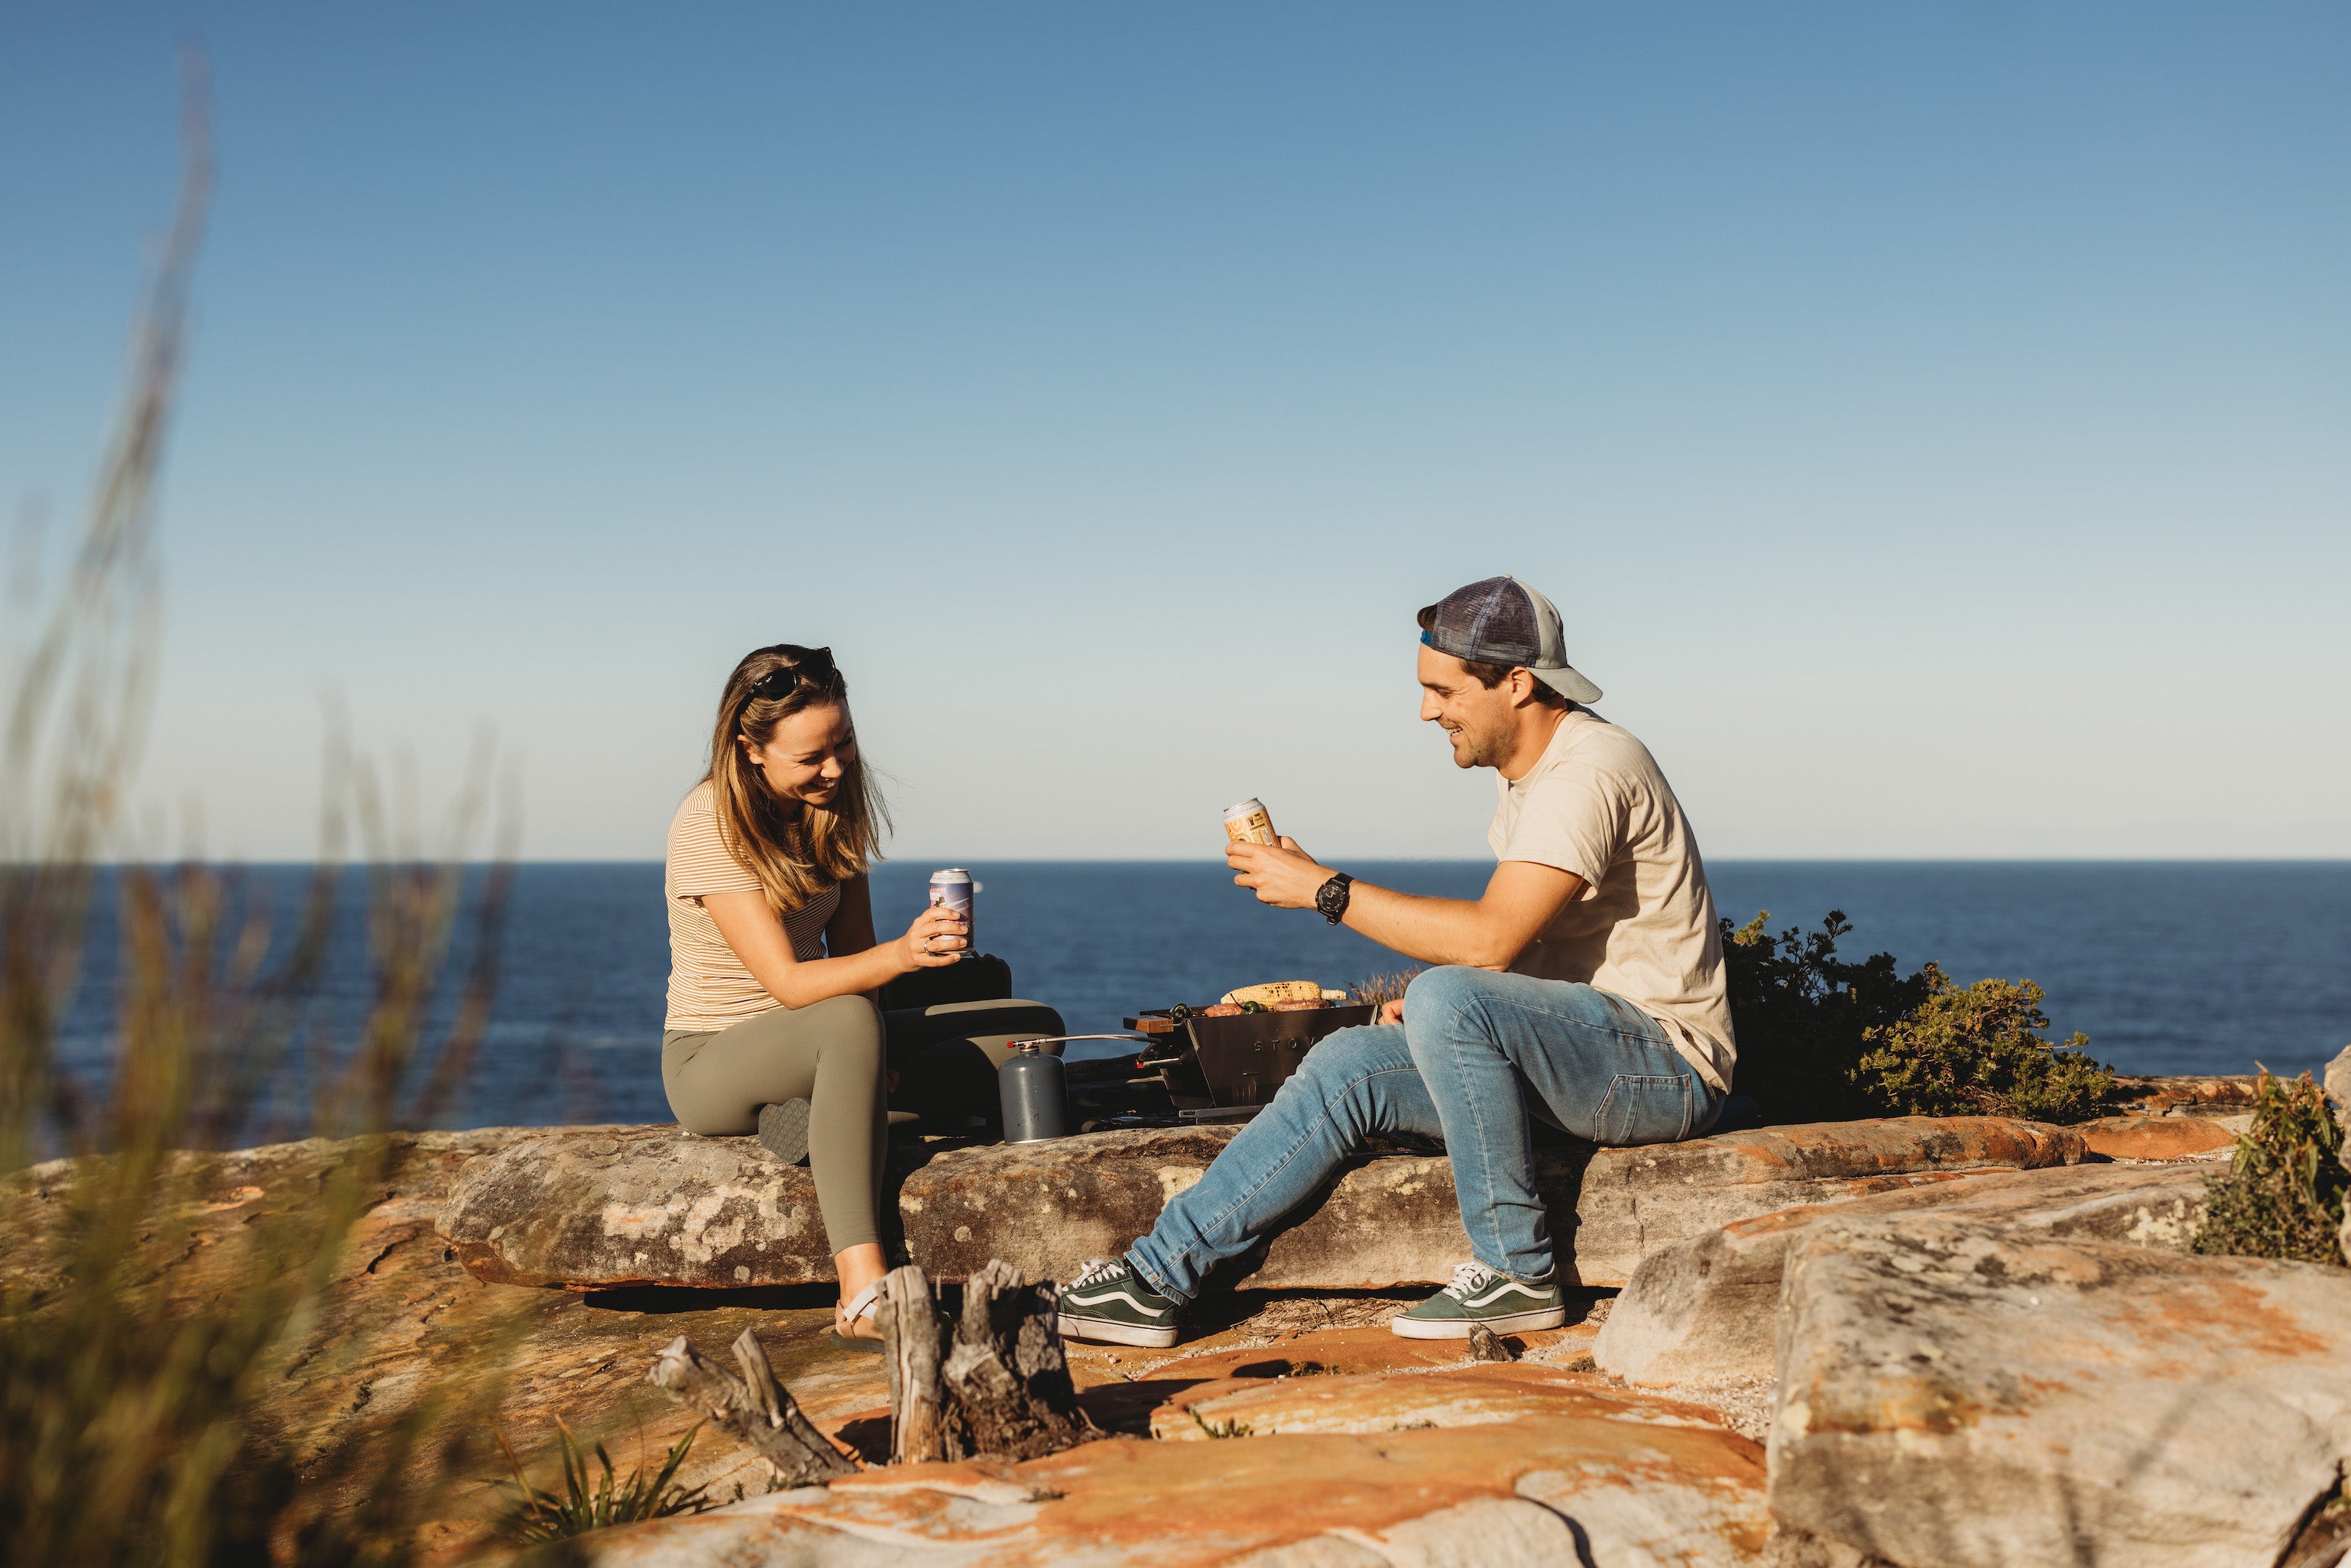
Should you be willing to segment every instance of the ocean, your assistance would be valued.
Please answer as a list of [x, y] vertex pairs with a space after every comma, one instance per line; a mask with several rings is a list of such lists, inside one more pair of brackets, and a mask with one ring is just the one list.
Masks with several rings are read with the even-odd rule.
[[[1996, 975], [2041, 983], [2055, 1037], [2083, 1031], [2093, 1054], [2125, 1072], [2243, 1073], [2258, 1061], [2286, 1075], [2319, 1068], [2351, 1039], [2351, 862], [1721, 862], [1708, 867], [1719, 911], [1740, 923], [1767, 909], [1772, 928], [1815, 926], [1833, 907], [1853, 923], [1840, 956], [1891, 951], [1907, 972], [1931, 959], [1961, 983]], [[1270, 910], [1233, 885], [1221, 862], [975, 863], [978, 946], [1010, 962], [1018, 993], [1058, 1008], [1071, 1032], [1113, 1031], [1136, 1009], [1208, 999], [1235, 986], [1285, 977], [1338, 986], [1406, 965], [1394, 955], [1309, 913]], [[483, 1049], [462, 1098], [437, 1120], [449, 1126], [669, 1120], [657, 1076], [668, 957], [659, 863], [535, 863], [519, 868], [503, 940], [502, 977]], [[66, 1031], [66, 1059], [87, 1072], [101, 1072], [110, 1016], [112, 939], [93, 941], [85, 982]], [[1350, 862], [1351, 873], [1410, 893], [1474, 897], [1490, 873], [1490, 862]], [[902, 930], [922, 904], [929, 864], [886, 864], [874, 873], [877, 923], [885, 937]], [[339, 929], [327, 1001], [342, 1018], [354, 1016], [367, 996], [363, 930], [350, 918]], [[287, 909], [305, 868], [277, 866], [245, 873]], [[110, 934], [108, 901], [101, 898], [96, 930]]]

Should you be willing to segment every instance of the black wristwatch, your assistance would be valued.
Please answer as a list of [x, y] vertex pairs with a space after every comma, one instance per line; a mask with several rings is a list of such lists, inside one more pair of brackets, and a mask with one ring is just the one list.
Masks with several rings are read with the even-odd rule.
[[1344, 873], [1334, 874], [1319, 888], [1315, 897], [1315, 908], [1323, 915], [1328, 924], [1336, 925], [1341, 923], [1350, 903], [1352, 878]]

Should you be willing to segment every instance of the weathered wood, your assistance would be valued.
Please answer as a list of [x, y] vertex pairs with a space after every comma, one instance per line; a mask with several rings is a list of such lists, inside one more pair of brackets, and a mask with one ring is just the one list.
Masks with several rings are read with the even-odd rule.
[[962, 1316], [942, 1374], [945, 1385], [956, 1402], [974, 1453], [1029, 1459], [1055, 1452], [1102, 1435], [1077, 1404], [1057, 1326], [1058, 1291], [1051, 1285], [1026, 1286], [1014, 1266], [995, 1259], [966, 1281]]
[[769, 1427], [788, 1432], [799, 1446], [839, 1460], [848, 1474], [855, 1468], [804, 1414], [777, 1379], [764, 1350], [752, 1330], [747, 1328], [733, 1344], [733, 1352], [759, 1412], [764, 1415]]
[[942, 1380], [942, 1358], [947, 1326], [922, 1270], [908, 1265], [885, 1275], [876, 1307], [876, 1324], [882, 1333], [893, 1414], [890, 1462], [912, 1463], [967, 1458], [958, 1412]]
[[834, 1448], [778, 1385], [757, 1339], [747, 1330], [733, 1348], [743, 1375], [729, 1372], [699, 1353], [681, 1335], [664, 1349], [647, 1374], [648, 1380], [694, 1408], [706, 1412], [713, 1425], [756, 1449], [786, 1485], [820, 1484], [853, 1473], [855, 1467]]

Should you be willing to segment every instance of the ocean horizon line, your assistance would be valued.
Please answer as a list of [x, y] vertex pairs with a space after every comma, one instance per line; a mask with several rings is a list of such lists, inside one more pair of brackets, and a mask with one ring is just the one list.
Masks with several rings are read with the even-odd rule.
[[[1708, 856], [1708, 865], [2003, 866], [2351, 866], [2351, 855], [2282, 856], [2211, 855], [2096, 856], [1779, 855]], [[472, 858], [453, 862], [432, 856], [404, 856], [376, 859], [350, 858], [333, 862], [352, 868], [455, 864], [478, 868], [507, 863], [518, 868], [568, 866], [594, 867], [661, 866], [660, 857], [525, 856], [505, 861]], [[1219, 856], [1121, 856], [1050, 857], [966, 855], [968, 862], [993, 865], [1091, 867], [1129, 865], [1221, 865]], [[96, 869], [164, 868], [193, 863], [210, 867], [295, 868], [326, 864], [317, 858], [199, 856], [172, 859], [102, 859], [89, 862]], [[1347, 854], [1332, 857], [1358, 864], [1464, 865], [1494, 863], [1485, 857]], [[919, 862], [955, 863], [953, 857], [897, 854], [880, 862], [895, 870]], [[0, 865], [29, 867], [58, 862], [23, 861]]]

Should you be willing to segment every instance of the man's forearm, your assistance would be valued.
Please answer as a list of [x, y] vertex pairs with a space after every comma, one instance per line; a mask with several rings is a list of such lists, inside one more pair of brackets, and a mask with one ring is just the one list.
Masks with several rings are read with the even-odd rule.
[[1414, 895], [1356, 881], [1350, 885], [1350, 902], [1342, 924], [1405, 956], [1430, 965], [1457, 965], [1501, 970], [1517, 957], [1519, 949], [1500, 950], [1509, 938], [1497, 931], [1479, 902]]
[[[1584, 885], [1575, 873], [1540, 862], [1507, 862], [1498, 864], [1483, 898], [1475, 901], [1415, 896], [1356, 881], [1351, 883], [1343, 924], [1385, 946], [1422, 963], [1505, 969]], [[1227, 862], [1237, 873], [1236, 883], [1253, 891], [1261, 903], [1300, 910], [1317, 909], [1319, 894], [1335, 873], [1286, 838], [1275, 845], [1237, 841], [1227, 846]]]

